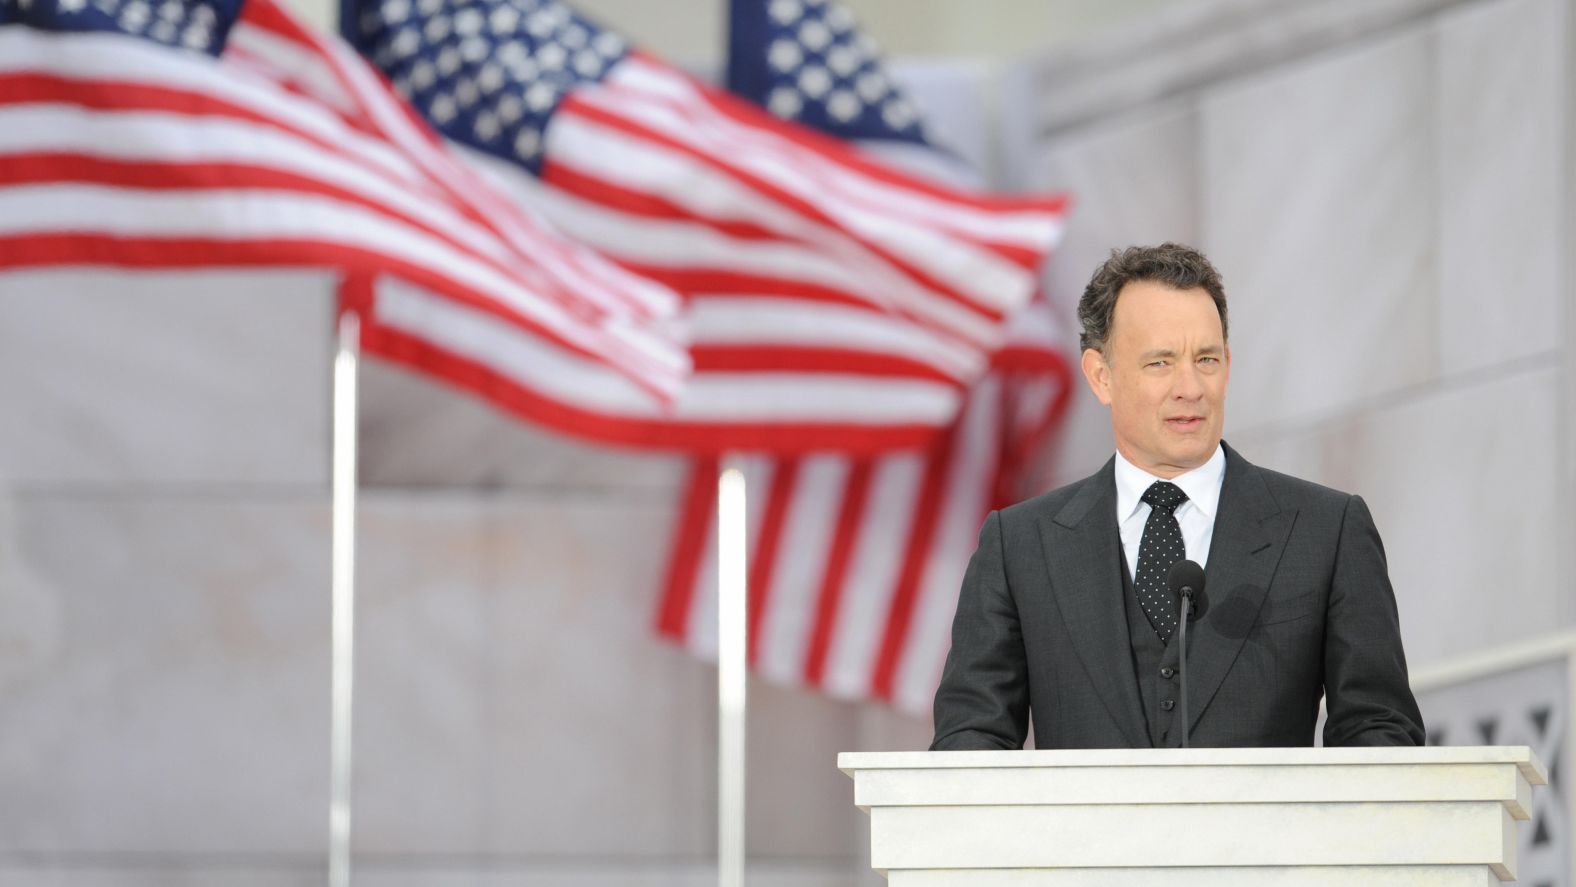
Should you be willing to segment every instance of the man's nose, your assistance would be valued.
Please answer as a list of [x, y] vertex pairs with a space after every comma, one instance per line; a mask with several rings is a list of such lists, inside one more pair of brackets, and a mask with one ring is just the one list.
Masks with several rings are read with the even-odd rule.
[[1190, 362], [1183, 362], [1178, 365], [1178, 370], [1173, 379], [1173, 396], [1180, 400], [1196, 400], [1202, 398], [1204, 390], [1198, 367]]

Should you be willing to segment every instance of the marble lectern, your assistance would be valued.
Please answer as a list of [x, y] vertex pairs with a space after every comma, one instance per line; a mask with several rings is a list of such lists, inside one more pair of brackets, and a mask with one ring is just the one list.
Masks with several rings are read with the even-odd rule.
[[837, 765], [854, 779], [855, 803], [871, 817], [871, 863], [895, 887], [1013, 887], [1079, 885], [1090, 887], [1265, 887], [1377, 887], [1485, 887], [1515, 878], [1515, 821], [1529, 819], [1532, 786], [1548, 782], [1543, 766], [1527, 747], [1440, 747], [843, 753]]

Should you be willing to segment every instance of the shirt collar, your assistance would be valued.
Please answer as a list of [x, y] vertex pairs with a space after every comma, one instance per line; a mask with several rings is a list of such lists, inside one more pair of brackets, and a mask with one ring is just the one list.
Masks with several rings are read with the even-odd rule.
[[[1216, 452], [1202, 465], [1169, 480], [1187, 494], [1189, 501], [1211, 520], [1215, 517], [1224, 477], [1225, 459], [1223, 447], [1217, 444]], [[1115, 456], [1115, 479], [1117, 495], [1117, 516], [1119, 524], [1131, 517], [1142, 503], [1141, 496], [1154, 483], [1162, 479], [1143, 471], [1117, 452]]]

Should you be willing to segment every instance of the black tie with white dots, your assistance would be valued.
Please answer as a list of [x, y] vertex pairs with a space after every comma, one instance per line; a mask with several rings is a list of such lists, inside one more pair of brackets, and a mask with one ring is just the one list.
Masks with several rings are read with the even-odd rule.
[[1140, 543], [1137, 561], [1137, 573], [1134, 578], [1135, 590], [1142, 610], [1163, 643], [1168, 643], [1177, 623], [1177, 610], [1167, 585], [1167, 577], [1172, 564], [1187, 557], [1179, 524], [1173, 512], [1189, 497], [1177, 485], [1164, 481], [1157, 481], [1147, 489], [1140, 499], [1151, 506]]

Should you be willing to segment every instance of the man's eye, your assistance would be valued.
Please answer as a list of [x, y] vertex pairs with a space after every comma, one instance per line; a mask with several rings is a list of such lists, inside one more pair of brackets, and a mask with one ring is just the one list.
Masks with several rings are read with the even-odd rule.
[[1200, 362], [1214, 364], [1219, 362], [1219, 358], [1211, 356], [1200, 357]]

